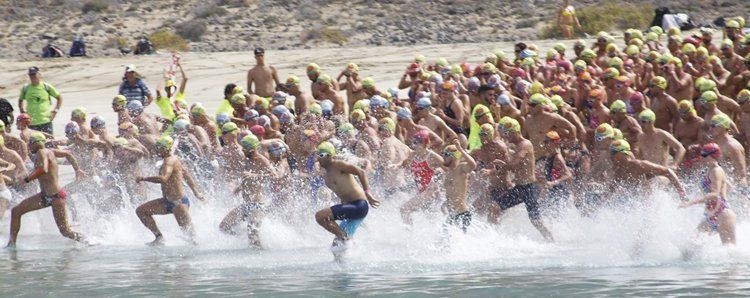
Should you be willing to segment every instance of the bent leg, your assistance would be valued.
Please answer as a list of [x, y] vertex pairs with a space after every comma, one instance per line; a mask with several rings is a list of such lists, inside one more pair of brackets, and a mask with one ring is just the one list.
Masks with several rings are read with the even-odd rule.
[[10, 235], [8, 244], [6, 245], [9, 247], [14, 247], [17, 239], [17, 236], [20, 230], [21, 224], [21, 217], [26, 213], [37, 210], [45, 208], [42, 204], [42, 199], [41, 201], [42, 194], [40, 193], [27, 198], [11, 209], [11, 214]]
[[136, 208], [136, 213], [138, 217], [141, 221], [154, 235], [158, 241], [162, 236], [162, 235], [155, 222], [152, 215], [162, 215], [167, 214], [166, 207], [163, 199], [159, 198], [145, 203]]
[[66, 237], [79, 242], [84, 242], [85, 240], [83, 236], [79, 233], [72, 231], [69, 226], [66, 209], [66, 205], [67, 203], [65, 199], [55, 199], [52, 203], [53, 216], [55, 220], [57, 226], [62, 236]]
[[736, 244], [736, 214], [731, 210], [724, 210], [722, 214], [719, 217], [718, 221], [719, 223], [718, 232], [723, 245], [732, 244]]
[[173, 213], [178, 225], [182, 228], [183, 232], [187, 233], [190, 237], [194, 237], [194, 231], [191, 218], [189, 213], [189, 209], [188, 205], [183, 204], [179, 204], [173, 209]]
[[315, 213], [315, 217], [318, 224], [331, 233], [335, 235], [337, 239], [346, 239], [346, 235], [335, 222], [333, 212], [330, 208], [324, 208]]
[[233, 231], [233, 227], [241, 221], [242, 217], [242, 213], [241, 206], [240, 206], [231, 210], [223, 219], [220, 224], [220, 230], [225, 233], [233, 235], [237, 234]]

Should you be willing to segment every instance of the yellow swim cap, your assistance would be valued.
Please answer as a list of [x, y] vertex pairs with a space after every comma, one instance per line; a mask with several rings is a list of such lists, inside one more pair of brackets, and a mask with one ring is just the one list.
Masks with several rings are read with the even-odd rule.
[[[246, 100], [245, 96], [241, 93], [237, 93], [230, 97], [229, 102], [234, 105], [240, 104], [244, 104]], [[257, 103], [257, 100], [256, 101]]]
[[559, 54], [556, 50], [552, 49], [551, 49], [547, 51], [546, 56], [547, 59], [555, 59], [557, 58]]
[[613, 140], [622, 140], [624, 138], [623, 134], [621, 130], [617, 128], [613, 128]]
[[359, 71], [359, 67], [358, 66], [356, 63], [351, 62], [347, 64], [347, 69], [355, 73]]
[[729, 29], [739, 29], [740, 27], [740, 25], [738, 21], [736, 20], [729, 20], [726, 24], [726, 26], [725, 27]]
[[596, 57], [596, 53], [592, 50], [590, 49], [586, 49], [581, 52], [581, 57], [585, 59], [592, 59]]
[[435, 65], [435, 66], [442, 67], [448, 66], [449, 63], [448, 62], [446, 58], [440, 58], [436, 60]]
[[650, 85], [653, 87], [657, 87], [663, 90], [665, 90], [667, 87], [667, 82], [665, 78], [661, 76], [657, 76], [651, 79]]
[[[504, 60], [506, 57], [506, 55], [504, 51], [502, 50], [495, 50], [494, 53], [498, 60]], [[500, 61], [495, 61], [498, 62]]]
[[424, 55], [418, 54], [417, 54], [414, 59], [413, 61], [417, 63], [421, 63], [425, 61], [426, 61], [426, 57]]
[[236, 134], [239, 129], [239, 127], [233, 122], [228, 122], [224, 124], [223, 124], [221, 128], [222, 134], [225, 134], [232, 133]]
[[552, 104], [558, 108], [561, 108], [566, 105], [565, 101], [563, 99], [560, 95], [554, 95], [550, 97], [549, 100]]
[[546, 98], [543, 94], [539, 93], [534, 93], [536, 94], [531, 95], [529, 99], [530, 104], [542, 104], [545, 102]]
[[521, 65], [524, 66], [529, 67], [534, 66], [535, 62], [535, 60], [534, 59], [530, 57], [526, 57], [521, 61]]
[[351, 119], [361, 121], [366, 119], [366, 115], [365, 114], [362, 110], [358, 109], [351, 111]]
[[639, 46], [635, 45], [629, 45], [626, 49], [626, 54], [630, 56], [634, 56], [640, 54], [640, 50]]
[[256, 110], [265, 109], [263, 110], [268, 110], [270, 106], [270, 102], [268, 98], [260, 97], [262, 98], [257, 98], [254, 103], [254, 106]]
[[461, 158], [461, 153], [456, 146], [451, 144], [446, 146], [443, 151], [443, 155], [444, 157], [457, 159], [457, 160]]
[[630, 145], [627, 141], [623, 139], [624, 140], [617, 140], [613, 141], [610, 145], [610, 151], [612, 154], [621, 153], [619, 152], [626, 153], [630, 153], [631, 149]]
[[729, 48], [733, 48], [734, 46], [734, 44], [732, 40], [728, 39], [724, 39], [721, 44], [721, 49]]
[[484, 61], [486, 63], [490, 63], [495, 64], [497, 62], [497, 58], [495, 54], [491, 53], [487, 54], [486, 55]]
[[613, 102], [610, 107], [610, 112], [613, 114], [621, 112], [627, 112], [627, 108], [625, 102], [624, 102], [621, 100], [617, 100]]
[[711, 125], [715, 127], [721, 127], [727, 129], [729, 129], [731, 125], [731, 120], [726, 114], [721, 113], [714, 115], [711, 119]]
[[714, 104], [718, 101], [718, 97], [716, 93], [712, 91], [706, 91], [702, 93], [700, 98], [702, 102], [707, 103]]
[[371, 77], [367, 77], [362, 80], [362, 87], [365, 88], [369, 89], [374, 87], [375, 83], [373, 78]]
[[289, 76], [286, 80], [286, 85], [289, 87], [299, 87], [300, 85], [300, 81], [299, 77], [292, 75], [293, 76]]
[[162, 136], [156, 141], [155, 146], [158, 148], [166, 150], [171, 150], [174, 143], [174, 141], [172, 137], [168, 136], [164, 135], [166, 136]]
[[322, 115], [322, 107], [317, 103], [313, 103], [308, 106], [308, 112], [312, 114], [318, 115]]
[[750, 90], [746, 89], [743, 89], [738, 93], [737, 98], [737, 102], [741, 104], [749, 100], [750, 100]]
[[120, 137], [116, 137], [113, 143], [114, 146], [128, 146], [129, 144], [129, 143], [126, 138]]
[[204, 107], [200, 103], [197, 103], [193, 104], [190, 110], [190, 111], [193, 116], [197, 116], [206, 115], [207, 113]]
[[360, 110], [364, 112], [368, 112], [369, 110], [369, 102], [363, 99], [364, 100], [359, 100], [352, 106], [352, 110]]
[[654, 122], [656, 118], [656, 117], [655, 113], [651, 110], [650, 109], [646, 109], [639, 113], [638, 117], [640, 122]]
[[529, 92], [532, 96], [537, 94], [541, 94], [540, 95], [544, 92], [544, 86], [541, 82], [537, 81], [534, 81], [529, 88]]
[[254, 150], [260, 146], [260, 140], [253, 134], [248, 134], [240, 140], [240, 143], [243, 148], [250, 151]]
[[43, 144], [46, 142], [46, 138], [44, 134], [40, 132], [36, 132], [36, 130], [34, 133], [33, 131], [29, 137], [29, 144], [31, 145], [40, 143]]
[[619, 76], [620, 74], [619, 70], [615, 68], [611, 67], [610, 67], [606, 69], [604, 75], [602, 75], [606, 78], [615, 78]]
[[320, 67], [315, 63], [309, 63], [306, 69], [306, 73], [309, 75], [318, 74], [320, 73]]
[[564, 53], [566, 50], [566, 46], [562, 43], [557, 43], [552, 47], [559, 53]]
[[169, 79], [168, 78], [165, 82], [165, 88], [174, 87], [175, 87], [175, 82], [173, 80]]
[[614, 68], [618, 68], [622, 67], [624, 63], [622, 59], [619, 57], [615, 57], [610, 60], [609, 66]]
[[232, 95], [237, 94], [244, 94], [244, 90], [243, 87], [239, 86], [235, 86], [232, 92]]
[[653, 42], [658, 40], [659, 36], [659, 35], [653, 32], [650, 32], [646, 34], [645, 39], [648, 42]]
[[595, 132], [595, 137], [597, 141], [601, 141], [605, 138], [609, 138], [613, 137], [614, 133], [614, 129], [611, 125], [607, 123], [603, 123], [598, 126]]
[[519, 133], [521, 130], [520, 123], [516, 120], [507, 116], [502, 118], [502, 126], [500, 126], [504, 133]]
[[681, 100], [678, 104], [678, 112], [684, 114], [691, 113], [695, 116], [697, 114], [692, 102], [689, 100]]
[[701, 77], [698, 79], [696, 79], [696, 85], [697, 85], [700, 92], [702, 93], [707, 91], [711, 91], [715, 89], [717, 85], [716, 84], [713, 80]]
[[391, 118], [387, 117], [385, 117], [379, 121], [379, 128], [386, 130], [392, 133], [395, 132], [395, 123]]
[[82, 107], [78, 107], [74, 109], [71, 114], [72, 118], [76, 118], [85, 119], [87, 111], [86, 108]]
[[485, 123], [480, 126], [479, 136], [494, 136], [495, 129], [494, 129], [493, 125], [489, 123]]
[[332, 80], [330, 76], [326, 74], [322, 74], [317, 78], [316, 82], [327, 85], [332, 85]]
[[354, 127], [351, 123], [342, 123], [337, 129], [337, 133], [340, 134], [349, 134], [353, 136], [356, 132], [355, 128]]
[[694, 53], [697, 51], [696, 46], [690, 43], [685, 43], [682, 47], [682, 52], [687, 54], [690, 53]]
[[127, 103], [127, 100], [125, 96], [121, 95], [116, 95], [113, 99], [113, 100], [112, 104], [119, 107], [125, 107]]
[[325, 154], [331, 157], [335, 156], [336, 152], [336, 150], [332, 143], [328, 142], [329, 141], [324, 141], [318, 145], [317, 150], [319, 155]]

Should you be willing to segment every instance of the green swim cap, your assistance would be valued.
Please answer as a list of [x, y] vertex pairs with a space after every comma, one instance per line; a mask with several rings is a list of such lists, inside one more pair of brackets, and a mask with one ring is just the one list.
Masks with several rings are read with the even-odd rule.
[[705, 103], [709, 103], [714, 104], [718, 101], [718, 97], [715, 92], [711, 91], [706, 91], [701, 94], [701, 101]]
[[640, 49], [638, 46], [634, 45], [629, 45], [626, 49], [626, 54], [630, 56], [638, 55], [640, 53]]
[[254, 150], [260, 146], [260, 142], [258, 138], [253, 134], [248, 134], [240, 140], [240, 143], [243, 148], [250, 151]]
[[313, 103], [308, 106], [308, 112], [312, 114], [318, 115], [322, 115], [322, 110], [321, 106], [317, 103]]
[[557, 43], [552, 47], [559, 53], [564, 53], [566, 50], [566, 48], [564, 44], [562, 43]]
[[630, 145], [626, 140], [622, 139], [621, 140], [617, 140], [613, 141], [610, 145], [610, 152], [613, 154], [622, 152], [625, 153], [630, 153], [631, 149]]
[[621, 100], [617, 100], [613, 102], [610, 107], [610, 112], [614, 114], [615, 113], [623, 112], [627, 112], [627, 108], [625, 102], [624, 102]]
[[726, 129], [730, 129], [732, 121], [731, 120], [726, 114], [720, 113], [715, 115], [711, 118], [711, 125], [714, 126], [721, 127]]
[[391, 118], [387, 117], [385, 117], [379, 121], [379, 128], [382, 128], [390, 132], [395, 132], [395, 123]]
[[113, 100], [112, 104], [119, 107], [125, 107], [127, 103], [127, 100], [125, 96], [121, 95], [116, 95]]
[[543, 94], [539, 93], [534, 93], [536, 94], [531, 95], [529, 99], [530, 104], [543, 104], [546, 99], [546, 98]]
[[566, 104], [563, 99], [560, 95], [554, 95], [550, 97], [549, 100], [553, 105], [559, 108], [562, 108]]
[[373, 78], [371, 77], [367, 77], [363, 79], [361, 84], [363, 88], [372, 88], [375, 86], [375, 82]]
[[696, 83], [700, 92], [702, 93], [707, 91], [711, 91], [715, 89], [717, 85], [716, 84], [713, 80], [701, 77], [698, 79], [696, 79]]
[[78, 107], [74, 109], [71, 114], [72, 117], [75, 118], [85, 119], [87, 111], [86, 108], [82, 107]]
[[239, 127], [233, 122], [228, 122], [224, 124], [223, 124], [221, 128], [222, 134], [235, 133], [239, 130]]
[[156, 141], [155, 145], [156, 147], [167, 150], [171, 150], [174, 143], [174, 141], [172, 137], [168, 136], [162, 136]]
[[317, 150], [319, 154], [324, 153], [322, 154], [327, 154], [332, 157], [336, 155], [336, 150], [332, 143], [328, 142], [329, 141], [324, 141], [318, 145]]
[[[254, 106], [256, 110], [263, 109], [268, 110], [270, 106], [270, 101], [266, 98], [257, 98], [254, 102]], [[244, 100], [244, 95], [243, 98]]]
[[529, 92], [532, 96], [538, 94], [542, 94], [544, 90], [544, 86], [541, 82], [537, 81], [534, 81], [529, 88]]
[[32, 132], [29, 138], [29, 144], [31, 145], [40, 143], [43, 144], [46, 142], [46, 138], [44, 134], [40, 132]]
[[641, 112], [640, 112], [638, 117], [641, 122], [654, 122], [656, 118], [656, 117], [655, 113], [651, 110], [650, 109], [646, 109]]
[[236, 94], [235, 94], [230, 97], [229, 102], [234, 105], [240, 104], [244, 104], [246, 100], [244, 94], [240, 93]]
[[361, 100], [356, 101], [352, 108], [352, 110], [361, 110], [364, 112], [368, 112], [369, 110], [369, 103], [363, 99]]
[[613, 128], [613, 140], [620, 140], [624, 139], [624, 138], [623, 134], [621, 130], [617, 128]]
[[603, 123], [598, 126], [595, 132], [595, 137], [597, 140], [605, 138], [610, 138], [614, 136], [614, 131], [613, 127], [609, 124], [607, 123]]
[[508, 133], [519, 133], [521, 130], [520, 123], [516, 120], [512, 118], [506, 116], [506, 117], [501, 118], [499, 127], [500, 127], [503, 132]]
[[343, 123], [338, 127], [337, 132], [340, 134], [349, 134], [353, 136], [356, 132], [354, 126], [350, 123]]

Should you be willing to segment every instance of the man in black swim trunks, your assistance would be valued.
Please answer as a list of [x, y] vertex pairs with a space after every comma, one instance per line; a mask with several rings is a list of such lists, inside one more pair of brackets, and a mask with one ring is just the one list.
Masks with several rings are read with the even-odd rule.
[[[316, 221], [325, 229], [336, 236], [333, 243], [334, 247], [342, 245], [352, 237], [357, 227], [368, 214], [369, 205], [376, 209], [380, 203], [369, 194], [369, 185], [364, 171], [358, 167], [342, 160], [334, 160], [335, 148], [331, 143], [326, 141], [321, 143], [318, 147], [318, 163], [326, 170], [325, 183], [341, 200], [341, 204], [320, 210], [315, 215]], [[359, 180], [361, 187], [356, 183], [355, 175]], [[342, 221], [340, 225], [336, 225], [336, 220]]]
[[61, 234], [66, 237], [81, 242], [85, 242], [83, 235], [71, 230], [68, 223], [66, 210], [67, 196], [65, 192], [59, 184], [58, 167], [56, 158], [63, 157], [67, 159], [73, 167], [76, 174], [76, 178], [82, 178], [86, 176], [79, 168], [77, 161], [73, 155], [66, 151], [45, 148], [46, 139], [45, 135], [39, 132], [33, 132], [29, 138], [29, 150], [35, 155], [34, 162], [35, 168], [31, 174], [20, 181], [20, 184], [28, 183], [33, 180], [38, 179], [40, 187], [42, 191], [35, 195], [22, 201], [12, 209], [11, 214], [10, 236], [7, 247], [15, 247], [17, 236], [20, 230], [21, 224], [21, 217], [26, 213], [37, 210], [52, 207], [53, 212], [53, 216]]
[[172, 148], [175, 140], [168, 136], [163, 136], [156, 141], [157, 154], [163, 158], [163, 163], [159, 172], [159, 176], [143, 177], [136, 177], [136, 183], [147, 182], [160, 184], [163, 196], [162, 198], [152, 200], [143, 204], [136, 209], [136, 213], [141, 221], [155, 236], [155, 240], [149, 245], [158, 245], [163, 244], [164, 239], [153, 218], [153, 215], [159, 215], [174, 214], [178, 224], [183, 230], [189, 234], [190, 240], [195, 245], [191, 218], [188, 212], [190, 203], [185, 193], [183, 185], [183, 180], [189, 186], [194, 194], [199, 200], [204, 201], [202, 194], [198, 191], [194, 180], [177, 157], [172, 154]]
[[491, 193], [492, 198], [501, 208], [504, 211], [522, 203], [526, 205], [528, 215], [531, 222], [539, 231], [546, 240], [550, 241], [554, 241], [553, 237], [541, 219], [538, 200], [539, 194], [539, 188], [536, 183], [534, 149], [532, 144], [529, 140], [524, 138], [521, 133], [521, 127], [517, 120], [507, 117], [502, 117], [498, 126], [503, 132], [504, 136], [508, 142], [509, 152], [505, 160], [495, 160], [494, 164], [499, 167], [505, 167], [512, 170], [514, 173], [515, 186], [503, 194], [498, 192]]

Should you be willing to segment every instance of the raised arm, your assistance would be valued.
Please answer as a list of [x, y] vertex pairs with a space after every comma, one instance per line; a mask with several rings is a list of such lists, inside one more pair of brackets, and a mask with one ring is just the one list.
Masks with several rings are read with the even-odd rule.
[[180, 70], [181, 76], [182, 77], [178, 92], [182, 94], [184, 94], [186, 86], [188, 79], [185, 72], [183, 68], [179, 62], [177, 62], [178, 69]]

